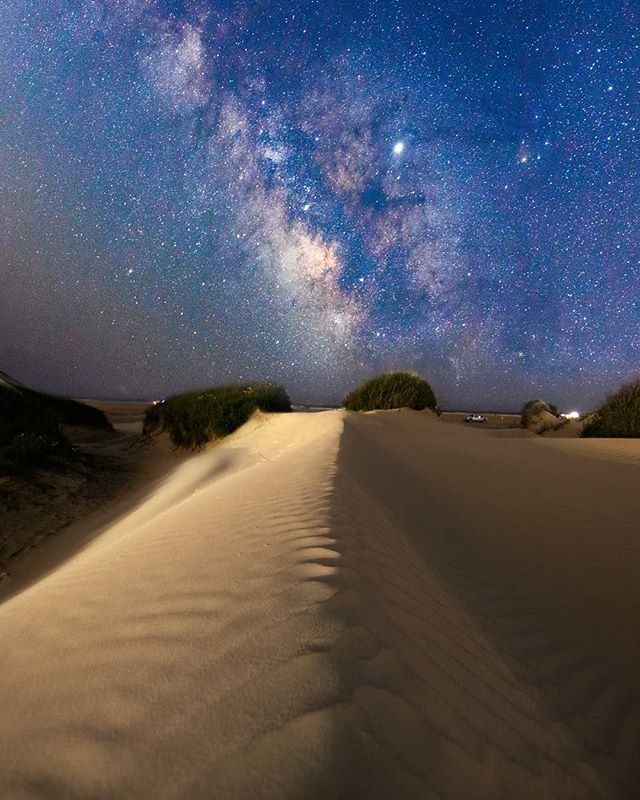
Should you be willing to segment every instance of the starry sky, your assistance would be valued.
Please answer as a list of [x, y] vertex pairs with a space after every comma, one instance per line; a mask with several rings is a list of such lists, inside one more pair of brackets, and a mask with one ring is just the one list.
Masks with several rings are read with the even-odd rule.
[[235, 0], [0, 0], [0, 369], [37, 388], [83, 396], [154, 398], [176, 391], [242, 379], [272, 379], [282, 382], [298, 402], [334, 402], [366, 375], [390, 368], [416, 369], [430, 379], [444, 408], [513, 409], [536, 395], [584, 411], [640, 371], [640, 4], [621, 0], [448, 0], [444, 2]]

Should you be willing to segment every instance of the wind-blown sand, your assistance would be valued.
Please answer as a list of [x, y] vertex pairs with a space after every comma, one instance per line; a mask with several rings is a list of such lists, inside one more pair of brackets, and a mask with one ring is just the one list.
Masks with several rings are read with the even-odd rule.
[[223, 444], [180, 464], [158, 490], [54, 571], [0, 606], [0, 795], [4, 798], [296, 798], [637, 798], [640, 733], [640, 543], [638, 531], [640, 452], [639, 442], [544, 439], [516, 430], [484, 430], [444, 424], [430, 415], [413, 412], [358, 414], [335, 411], [256, 418]]

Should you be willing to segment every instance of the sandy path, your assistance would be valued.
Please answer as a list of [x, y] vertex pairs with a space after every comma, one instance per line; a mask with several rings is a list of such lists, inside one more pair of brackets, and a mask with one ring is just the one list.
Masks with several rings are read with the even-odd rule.
[[0, 796], [11, 798], [506, 798], [633, 797], [638, 778], [639, 706], [635, 677], [640, 671], [640, 548], [637, 538], [639, 455], [634, 447], [539, 439], [509, 431], [468, 431], [412, 412], [361, 415], [327, 412], [258, 419], [222, 445], [180, 465], [161, 489], [52, 574], [0, 606]]

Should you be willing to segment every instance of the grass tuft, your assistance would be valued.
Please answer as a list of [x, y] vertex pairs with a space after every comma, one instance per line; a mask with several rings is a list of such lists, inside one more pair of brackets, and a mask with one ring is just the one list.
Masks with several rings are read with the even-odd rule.
[[[524, 404], [521, 414], [520, 428], [528, 428], [532, 425], [536, 424], [538, 418], [542, 412], [547, 412], [555, 417], [559, 417], [558, 409], [556, 405], [539, 399], [533, 399]], [[548, 424], [545, 428], [550, 429], [554, 427]]]
[[26, 474], [41, 467], [62, 466], [74, 457], [75, 450], [60, 429], [60, 424], [74, 425], [112, 431], [112, 427], [101, 411], [70, 399], [43, 394], [19, 385], [11, 385], [5, 381], [0, 386], [0, 475]]
[[634, 438], [640, 437], [640, 379], [622, 387], [616, 394], [609, 396], [601, 408], [587, 419], [581, 436], [592, 437]]
[[4, 388], [0, 388], [0, 474], [8, 475], [25, 473], [42, 466], [50, 465], [72, 454], [72, 447], [59, 428], [57, 418], [53, 410], [33, 393]]
[[435, 395], [428, 382], [415, 373], [398, 371], [383, 373], [367, 380], [358, 387], [349, 393], [343, 401], [345, 408], [355, 411], [367, 411], [379, 409], [389, 409], [408, 408], [416, 410], [431, 409], [436, 409], [437, 403]]
[[256, 383], [225, 386], [173, 396], [147, 409], [143, 431], [145, 435], [154, 435], [161, 432], [167, 432], [174, 446], [195, 451], [211, 441], [228, 435], [245, 423], [256, 409], [268, 412], [287, 412], [291, 410], [290, 400], [284, 388], [272, 383]]
[[69, 398], [50, 395], [40, 395], [55, 415], [59, 424], [71, 426], [77, 426], [96, 430], [113, 431], [113, 427], [101, 410]]

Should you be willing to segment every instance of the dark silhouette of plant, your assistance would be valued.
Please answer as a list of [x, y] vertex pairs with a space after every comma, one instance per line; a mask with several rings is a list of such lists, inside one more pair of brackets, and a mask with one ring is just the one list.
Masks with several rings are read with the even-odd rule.
[[582, 432], [583, 437], [600, 437], [633, 438], [640, 437], [640, 380], [637, 381], [624, 385], [618, 392], [608, 397], [600, 409], [587, 420]]
[[435, 395], [428, 382], [415, 373], [398, 371], [380, 374], [367, 380], [348, 394], [344, 400], [345, 408], [355, 411], [366, 411], [380, 409], [387, 409], [408, 408], [418, 410], [427, 409], [436, 409], [437, 403]]
[[30, 391], [4, 386], [0, 387], [0, 473], [7, 475], [25, 473], [43, 466], [49, 466], [69, 458], [73, 452], [72, 446], [60, 430], [57, 417], [46, 397]]

